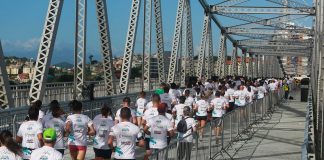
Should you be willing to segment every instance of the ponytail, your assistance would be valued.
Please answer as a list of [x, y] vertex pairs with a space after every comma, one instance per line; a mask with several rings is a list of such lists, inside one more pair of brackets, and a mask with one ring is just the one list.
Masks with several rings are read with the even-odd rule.
[[7, 149], [17, 155], [20, 155], [21, 151], [21, 148], [15, 140], [14, 142], [13, 136], [11, 132], [7, 130], [5, 130], [0, 133], [0, 141], [2, 145], [6, 146]]

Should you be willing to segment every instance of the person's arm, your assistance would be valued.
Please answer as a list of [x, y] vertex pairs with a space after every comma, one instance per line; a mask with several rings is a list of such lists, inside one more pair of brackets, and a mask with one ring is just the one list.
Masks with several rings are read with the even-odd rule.
[[114, 148], [113, 144], [114, 136], [112, 136], [110, 135], [108, 139], [108, 144], [109, 148], [113, 149]]
[[144, 139], [140, 139], [138, 142], [137, 146], [138, 144], [138, 146], [143, 148], [144, 146], [145, 148], [145, 143]]
[[68, 136], [70, 134], [71, 130], [71, 121], [67, 121], [65, 125], [65, 135]]
[[38, 133], [40, 134], [37, 134], [37, 137], [39, 141], [41, 146], [43, 146], [44, 145], [43, 140], [43, 138], [42, 133]]
[[168, 135], [169, 137], [173, 137], [175, 134], [173, 129], [172, 129], [168, 131]]
[[23, 138], [17, 135], [16, 138], [16, 142], [18, 143], [22, 143]]
[[144, 132], [148, 135], [151, 135], [151, 132], [149, 130], [150, 127], [146, 125], [145, 124], [144, 130], [143, 128]]
[[92, 124], [87, 128], [89, 129], [88, 134], [90, 136], [94, 136], [95, 134], [95, 130], [93, 124]]

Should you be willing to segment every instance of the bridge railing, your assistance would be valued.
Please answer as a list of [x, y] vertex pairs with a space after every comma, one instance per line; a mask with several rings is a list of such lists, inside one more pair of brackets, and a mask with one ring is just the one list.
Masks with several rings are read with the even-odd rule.
[[[162, 150], [153, 154], [150, 158], [151, 160], [164, 159], [188, 159], [188, 157], [194, 160], [211, 159], [215, 158], [218, 154], [226, 154], [231, 157], [226, 150], [229, 148], [234, 141], [237, 141], [251, 138], [252, 132], [251, 134], [252, 125], [256, 124], [262, 120], [266, 117], [270, 116], [274, 109], [275, 104], [277, 104], [283, 95], [281, 89], [279, 92], [275, 92], [271, 93], [263, 98], [264, 99], [257, 100], [243, 107], [238, 108], [231, 112], [226, 114], [222, 118], [212, 121], [208, 122], [203, 129], [203, 137], [204, 138], [200, 139], [195, 132], [187, 136], [193, 136], [193, 143], [183, 142], [184, 139], [179, 139], [175, 142], [172, 143]], [[214, 131], [217, 124], [221, 123], [221, 132], [217, 137]]]
[[[59, 82], [55, 83], [47, 83], [45, 88], [45, 92], [44, 96], [42, 100], [43, 104], [47, 104], [51, 101], [55, 99], [59, 101], [69, 101], [73, 99], [73, 82]], [[23, 107], [28, 105], [27, 102], [29, 100], [29, 96], [30, 84], [22, 84], [18, 85], [13, 85], [11, 86], [12, 98], [13, 98], [15, 107]], [[103, 81], [86, 81], [87, 84], [91, 83], [95, 85], [94, 92], [94, 97], [106, 97], [106, 91], [105, 86]], [[135, 79], [129, 83], [129, 93], [135, 93], [141, 91], [141, 80], [139, 79]], [[158, 80], [156, 79], [151, 79], [152, 86], [155, 86], [151, 89], [156, 89], [157, 86], [158, 88]], [[116, 90], [118, 94], [119, 92], [119, 87], [118, 82], [115, 82], [116, 86]]]
[[[128, 94], [125, 94], [106, 97], [98, 98], [93, 101], [82, 101], [83, 105], [83, 109], [82, 113], [87, 115], [92, 119], [98, 114], [100, 113], [100, 110], [104, 103], [111, 107], [113, 113], [117, 113], [115, 112], [120, 108], [122, 103], [122, 99], [127, 96], [131, 98], [132, 105], [133, 105], [138, 97], [138, 93], [132, 93]], [[0, 131], [3, 130], [7, 130], [12, 131], [13, 134], [16, 134], [18, 130], [20, 125], [25, 119], [28, 113], [28, 108], [30, 107], [22, 107], [18, 108], [13, 108], [1, 111], [0, 114]], [[67, 115], [71, 113], [70, 109], [68, 105], [68, 102], [62, 102], [60, 104], [62, 108], [67, 114]], [[48, 110], [49, 106], [45, 106], [41, 109], [44, 111]], [[149, 100], [149, 96], [151, 96], [151, 92], [147, 92], [147, 97]]]
[[304, 138], [304, 142], [302, 146], [302, 160], [315, 160], [316, 158], [316, 156], [315, 151], [316, 153], [315, 146], [315, 137], [314, 126], [315, 128], [314, 122], [313, 101], [312, 97], [311, 84], [309, 88], [308, 102], [307, 107], [306, 105], [307, 110], [305, 127]]

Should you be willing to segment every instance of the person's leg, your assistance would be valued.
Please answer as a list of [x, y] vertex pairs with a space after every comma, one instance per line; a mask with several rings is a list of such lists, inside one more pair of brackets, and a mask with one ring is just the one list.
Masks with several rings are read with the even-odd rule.
[[86, 151], [87, 150], [79, 150], [77, 154], [77, 160], [84, 160], [85, 159]]
[[142, 128], [142, 117], [138, 116], [140, 117], [137, 117], [137, 122], [139, 127]]
[[71, 158], [73, 160], [77, 160], [77, 157], [78, 153], [76, 147], [76, 146], [69, 145], [69, 149]]
[[[204, 127], [206, 124], [206, 119], [202, 119], [204, 120], [201, 120], [201, 127], [200, 131], [201, 135], [200, 134], [201, 137], [201, 141], [203, 136]], [[206, 118], [207, 118], [207, 117], [206, 116]]]
[[152, 154], [152, 152], [149, 145], [150, 138], [145, 138], [145, 140], [146, 152], [144, 156], [144, 160], [148, 160], [149, 156], [153, 155]]

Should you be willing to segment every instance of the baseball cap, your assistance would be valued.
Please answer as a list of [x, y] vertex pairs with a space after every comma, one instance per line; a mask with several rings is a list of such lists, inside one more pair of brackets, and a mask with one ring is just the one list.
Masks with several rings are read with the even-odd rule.
[[56, 133], [55, 129], [51, 128], [46, 129], [43, 133], [43, 138], [48, 141], [55, 141], [57, 136]]
[[164, 90], [162, 89], [158, 89], [154, 92], [159, 95], [164, 94]]

